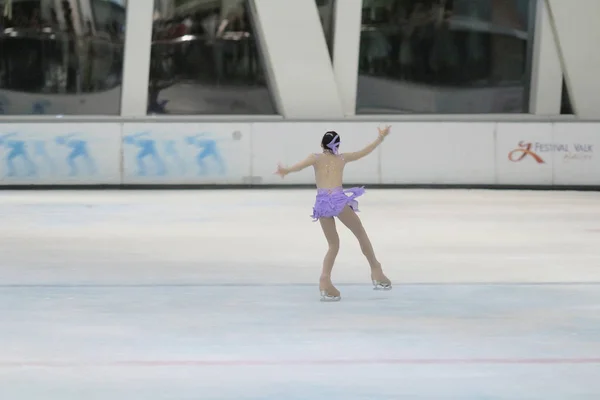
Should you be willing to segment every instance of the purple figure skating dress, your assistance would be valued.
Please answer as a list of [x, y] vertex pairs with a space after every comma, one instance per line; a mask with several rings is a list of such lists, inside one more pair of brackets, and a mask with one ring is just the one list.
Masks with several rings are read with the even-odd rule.
[[358, 212], [358, 201], [355, 199], [365, 193], [364, 187], [355, 187], [347, 189], [343, 189], [341, 186], [336, 188], [328, 189], [317, 189], [317, 194], [315, 204], [313, 208], [313, 213], [311, 216], [315, 222], [322, 217], [335, 217], [339, 215], [347, 204], [354, 212]]

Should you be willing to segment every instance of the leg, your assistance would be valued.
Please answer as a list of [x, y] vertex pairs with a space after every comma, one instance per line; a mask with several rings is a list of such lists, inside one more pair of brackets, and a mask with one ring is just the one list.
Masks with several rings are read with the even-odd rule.
[[27, 154], [23, 154], [23, 158], [27, 166], [28, 170], [28, 175], [31, 176], [36, 174], [36, 167]]
[[14, 151], [12, 151], [7, 155], [6, 160], [8, 172], [7, 176], [16, 176], [16, 170], [15, 166], [14, 159], [16, 155]]
[[84, 158], [85, 161], [87, 165], [88, 171], [88, 173], [93, 174], [96, 172], [96, 168], [94, 160], [89, 154], [86, 149], [86, 151], [85, 151], [81, 153], [81, 157]]
[[73, 152], [71, 152], [67, 158], [67, 162], [69, 166], [70, 170], [70, 176], [73, 176], [77, 175], [78, 170], [75, 161], [78, 155], [74, 150]]
[[159, 155], [158, 154], [156, 150], [153, 150], [151, 154], [152, 159], [153, 158], [156, 168], [156, 174], [160, 176], [166, 175], [167, 171], [166, 172], [166, 167], [163, 161]]
[[212, 153], [214, 160], [218, 163], [219, 171], [220, 174], [225, 174], [226, 170], [225, 165], [225, 163], [219, 152], [216, 150]]
[[139, 151], [136, 157], [136, 161], [138, 169], [138, 175], [142, 176], [146, 176], [145, 158], [148, 154], [146, 150], [142, 150], [140, 151]]
[[349, 206], [346, 206], [338, 217], [343, 224], [355, 235], [359, 242], [362, 252], [367, 259], [371, 268], [371, 278], [377, 289], [380, 285], [383, 288], [391, 288], [391, 282], [384, 274], [382, 270], [381, 264], [376, 257], [372, 245], [359, 217]]
[[340, 300], [340, 293], [333, 285], [331, 279], [331, 273], [334, 265], [335, 259], [339, 251], [339, 239], [334, 218], [320, 218], [319, 221], [326, 238], [329, 247], [324, 259], [322, 272], [319, 286], [323, 300]]
[[196, 156], [196, 161], [199, 168], [199, 175], [205, 175], [209, 172], [205, 162], [204, 160], [210, 155], [210, 151], [203, 147], [201, 152]]

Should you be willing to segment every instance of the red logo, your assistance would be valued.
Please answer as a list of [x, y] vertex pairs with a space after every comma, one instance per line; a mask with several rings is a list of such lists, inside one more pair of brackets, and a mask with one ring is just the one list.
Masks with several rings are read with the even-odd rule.
[[508, 153], [508, 159], [513, 162], [518, 162], [524, 159], [525, 157], [530, 156], [535, 159], [536, 163], [543, 164], [546, 162], [537, 154], [531, 150], [532, 146], [532, 143], [527, 143], [522, 141], [517, 145], [520, 147]]

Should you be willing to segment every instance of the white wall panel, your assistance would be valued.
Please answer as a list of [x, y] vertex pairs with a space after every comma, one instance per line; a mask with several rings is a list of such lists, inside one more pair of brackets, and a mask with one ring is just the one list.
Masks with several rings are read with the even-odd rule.
[[494, 169], [494, 123], [392, 123], [392, 131], [381, 147], [381, 178], [383, 183], [390, 184], [493, 184], [495, 179]]
[[147, 102], [150, 58], [154, 4], [154, 0], [130, 0], [127, 4], [126, 31], [125, 40], [125, 54], [124, 59], [121, 110], [121, 115], [127, 117], [138, 117], [147, 115]]
[[597, 46], [600, 41], [600, 25], [598, 21], [600, 14], [600, 0], [578, 0], [574, 1], [556, 0], [547, 0], [556, 35], [563, 64], [563, 70], [573, 105], [577, 116], [583, 118], [600, 118], [600, 73], [600, 53]]
[[362, 0], [337, 0], [335, 10], [335, 23], [333, 66], [339, 94], [344, 114], [347, 116], [355, 115], [356, 109], [356, 100], [358, 76], [359, 55], [362, 11]]
[[254, 0], [256, 28], [271, 81], [271, 86], [278, 104], [280, 113], [288, 118], [341, 118], [343, 114], [339, 93], [331, 61], [315, 0]]
[[535, 30], [533, 55], [532, 76], [530, 100], [530, 113], [538, 115], [559, 115], [561, 107], [562, 83], [563, 75], [559, 55], [558, 48], [550, 19], [550, 15], [546, 0], [537, 0], [538, 3], [536, 8], [537, 12]]
[[553, 183], [556, 185], [600, 185], [600, 159], [599, 155], [600, 147], [600, 143], [599, 124], [591, 123], [557, 123], [553, 125], [553, 142], [559, 146], [553, 155], [554, 179]]

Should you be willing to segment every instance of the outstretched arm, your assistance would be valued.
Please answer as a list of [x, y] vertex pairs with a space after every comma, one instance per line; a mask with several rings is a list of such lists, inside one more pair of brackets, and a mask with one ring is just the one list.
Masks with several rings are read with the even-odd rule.
[[290, 167], [284, 167], [280, 164], [279, 164], [276, 172], [274, 173], [279, 175], [283, 178], [287, 174], [300, 171], [314, 164], [317, 159], [313, 153], [304, 160]]
[[343, 157], [346, 162], [356, 161], [370, 154], [382, 143], [384, 139], [389, 133], [391, 127], [387, 125], [384, 129], [378, 128], [379, 134], [377, 139], [360, 151], [348, 153], [344, 153]]

